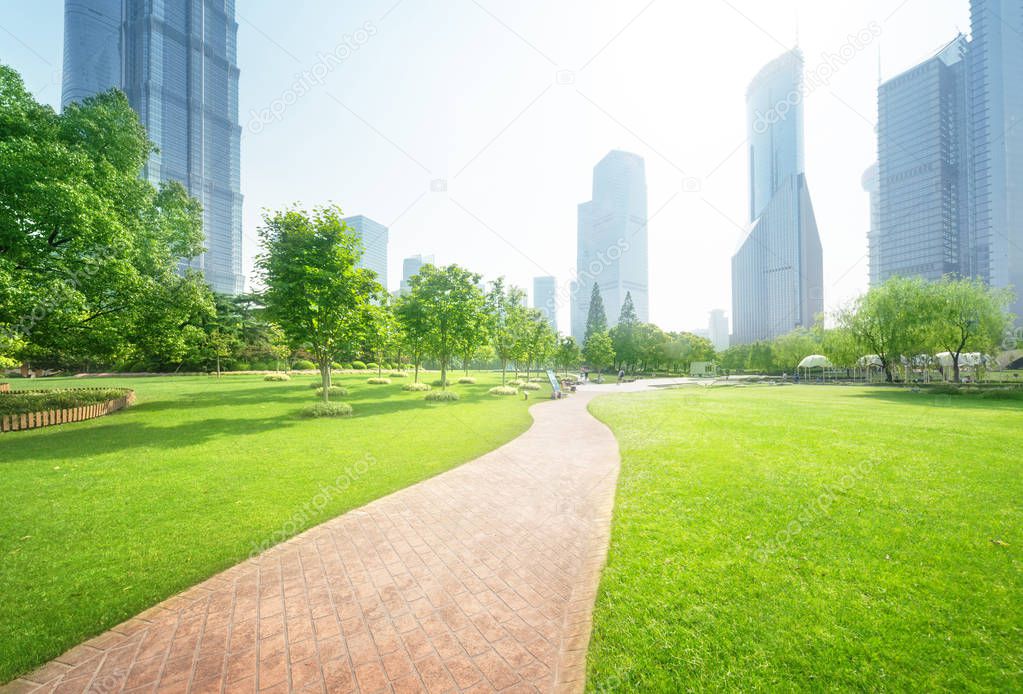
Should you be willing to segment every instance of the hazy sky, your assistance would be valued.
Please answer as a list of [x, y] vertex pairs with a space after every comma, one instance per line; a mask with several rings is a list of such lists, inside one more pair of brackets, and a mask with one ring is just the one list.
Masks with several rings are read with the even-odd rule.
[[[856, 2], [781, 0], [339, 0], [284, 2], [238, 0], [246, 272], [251, 272], [261, 208], [335, 201], [349, 214], [364, 214], [391, 227], [390, 260], [391, 289], [397, 288], [403, 256], [434, 253], [440, 263], [458, 262], [491, 278], [501, 275], [531, 290], [534, 275], [551, 274], [567, 283], [575, 261], [576, 205], [590, 198], [592, 166], [612, 148], [631, 150], [646, 158], [649, 191], [651, 319], [666, 329], [702, 328], [711, 308], [730, 308], [730, 261], [746, 223], [748, 203], [744, 104], [747, 84], [765, 62], [799, 42], [816, 86], [806, 100], [807, 174], [824, 245], [826, 305], [833, 310], [866, 288], [868, 201], [859, 179], [875, 157], [876, 89], [879, 65], [886, 79], [917, 63], [968, 26], [968, 0], [863, 0]], [[18, 69], [40, 101], [59, 104], [63, 5], [60, 0], [0, 1], [0, 60]], [[568, 330], [568, 306], [560, 313], [561, 330]]]

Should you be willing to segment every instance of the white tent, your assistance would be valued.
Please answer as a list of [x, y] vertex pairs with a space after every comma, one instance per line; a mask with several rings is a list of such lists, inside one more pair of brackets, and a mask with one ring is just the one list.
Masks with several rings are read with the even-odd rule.
[[822, 355], [810, 355], [802, 360], [797, 368], [803, 371], [806, 377], [809, 378], [809, 372], [814, 369], [821, 369], [823, 379], [826, 374], [826, 370], [834, 367], [828, 358]]
[[872, 381], [872, 375], [876, 369], [879, 373], [883, 368], [883, 362], [879, 355], [874, 354], [872, 355], [866, 355], [860, 358], [857, 363], [857, 369], [862, 370], [865, 380], [869, 382]]
[[[960, 367], [974, 367], [982, 365], [986, 362], [985, 356], [980, 353], [962, 353], [959, 358]], [[944, 352], [935, 356], [942, 368], [952, 368], [954, 365], [954, 355], [949, 352]]]

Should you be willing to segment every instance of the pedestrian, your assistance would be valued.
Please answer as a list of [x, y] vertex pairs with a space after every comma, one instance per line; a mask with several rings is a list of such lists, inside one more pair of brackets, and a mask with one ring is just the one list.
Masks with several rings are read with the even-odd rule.
[[624, 369], [620, 369], [618, 375], [618, 385], [620, 385], [624, 381], [625, 373]]

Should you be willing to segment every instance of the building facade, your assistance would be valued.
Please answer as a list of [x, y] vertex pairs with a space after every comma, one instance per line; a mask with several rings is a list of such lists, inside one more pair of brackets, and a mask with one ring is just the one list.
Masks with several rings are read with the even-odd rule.
[[721, 309], [715, 309], [709, 313], [708, 337], [715, 349], [719, 352], [727, 350], [730, 346], [730, 336], [729, 321], [725, 311]]
[[557, 332], [558, 328], [557, 313], [557, 281], [555, 277], [550, 276], [534, 277], [533, 286], [533, 307], [543, 313], [553, 329]]
[[407, 294], [410, 288], [409, 282], [412, 277], [418, 274], [424, 265], [435, 265], [435, 260], [434, 256], [415, 255], [408, 257], [403, 260], [403, 272], [399, 290], [399, 295]]
[[155, 145], [143, 175], [154, 183], [177, 180], [202, 204], [206, 252], [189, 263], [203, 272], [212, 289], [229, 295], [244, 291], [242, 264], [242, 196], [240, 190], [240, 129], [238, 110], [237, 26], [234, 0], [177, 0], [170, 2], [99, 0], [66, 0], [64, 74], [62, 101], [65, 105], [113, 88], [123, 90]]
[[580, 343], [584, 337], [593, 283], [599, 286], [610, 326], [615, 325], [627, 294], [631, 293], [638, 319], [642, 322], [649, 322], [649, 273], [647, 219], [647, 189], [644, 160], [636, 154], [617, 150], [611, 152], [594, 167], [592, 200], [580, 205], [578, 210], [576, 278], [571, 287], [571, 333]]
[[772, 61], [754, 79], [747, 92], [750, 225], [739, 249], [732, 259], [733, 344], [743, 344], [776, 338], [800, 327], [811, 327], [823, 309], [823, 252], [804, 168], [803, 119], [803, 56], [797, 49]]
[[356, 231], [362, 241], [363, 253], [359, 263], [359, 267], [371, 270], [376, 274], [378, 282], [386, 289], [388, 288], [388, 249], [389, 231], [387, 227], [363, 215], [358, 215], [343, 219], [347, 225]]
[[878, 162], [879, 166], [879, 217], [877, 233], [871, 237], [871, 257], [876, 259], [880, 271], [871, 275], [872, 284], [895, 276], [919, 276], [933, 280], [945, 275], [978, 278], [993, 286], [1015, 288], [1017, 297], [1014, 313], [1023, 317], [1023, 128], [1016, 127], [1023, 119], [1023, 0], [971, 0], [971, 38], [960, 36], [933, 58], [883, 83], [879, 88]]

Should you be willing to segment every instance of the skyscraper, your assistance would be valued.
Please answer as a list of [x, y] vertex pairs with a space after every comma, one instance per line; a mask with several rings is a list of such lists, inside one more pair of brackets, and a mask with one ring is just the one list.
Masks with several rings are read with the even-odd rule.
[[62, 101], [64, 105], [116, 87], [123, 90], [155, 145], [143, 175], [152, 182], [177, 180], [202, 204], [207, 253], [192, 261], [215, 291], [234, 295], [244, 290], [242, 267], [242, 196], [240, 192], [240, 129], [238, 111], [237, 27], [234, 0], [177, 0], [173, 2], [123, 2], [119, 0], [66, 0], [64, 72]]
[[741, 344], [772, 339], [798, 328], [811, 326], [823, 309], [823, 261], [821, 243], [804, 170], [803, 117], [803, 56], [794, 49], [771, 62], [754, 79], [747, 92], [750, 186], [750, 226], [740, 248], [732, 259], [733, 344]]
[[879, 166], [876, 162], [864, 172], [861, 181], [864, 191], [868, 193], [870, 205], [870, 227], [868, 233], [869, 261], [869, 275], [871, 285], [877, 283], [880, 271], [880, 263], [878, 238], [880, 221], [880, 183]]
[[409, 282], [410, 278], [418, 274], [424, 265], [431, 265], [435, 264], [434, 256], [428, 256], [416, 255], [405, 258], [403, 262], [403, 275], [400, 285], [399, 294], [406, 294], [410, 287]]
[[378, 282], [387, 290], [388, 284], [388, 247], [389, 231], [387, 227], [363, 215], [347, 217], [344, 221], [358, 233], [363, 243], [363, 254], [358, 266], [376, 272]]
[[1023, 128], [1017, 127], [1023, 120], [1023, 0], [971, 0], [972, 37], [959, 36], [937, 55], [879, 86], [879, 220], [877, 233], [872, 237], [871, 254], [881, 270], [870, 278], [874, 284], [896, 275], [938, 279], [944, 275], [979, 278], [996, 287], [1014, 287], [1018, 295], [1014, 312], [1023, 317]]
[[541, 311], [547, 319], [555, 331], [557, 331], [557, 281], [555, 277], [545, 276], [534, 278], [533, 289], [533, 307]]
[[578, 237], [576, 279], [572, 284], [571, 299], [572, 333], [580, 342], [584, 337], [591, 293], [594, 282], [599, 286], [610, 326], [616, 323], [626, 296], [630, 291], [640, 322], [649, 322], [648, 244], [647, 235], [647, 191], [644, 160], [636, 154], [614, 150], [596, 165], [593, 176], [593, 199], [578, 207]]
[[708, 337], [716, 350], [720, 352], [728, 349], [730, 345], [729, 321], [725, 311], [720, 309], [715, 309], [709, 314]]

